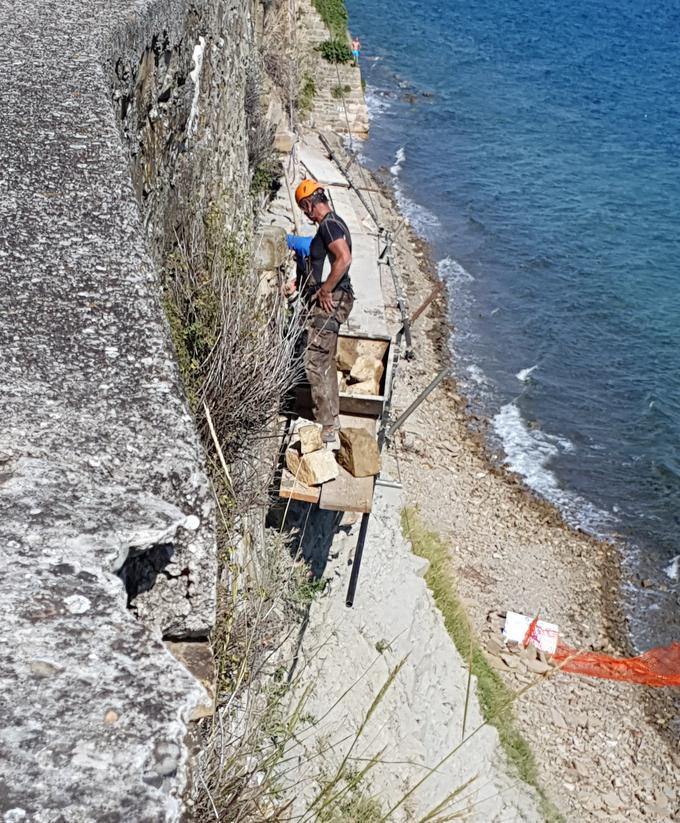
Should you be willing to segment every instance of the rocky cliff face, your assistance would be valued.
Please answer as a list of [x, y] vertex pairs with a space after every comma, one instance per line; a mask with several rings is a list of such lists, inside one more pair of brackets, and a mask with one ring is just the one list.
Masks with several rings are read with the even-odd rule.
[[[0, 556], [5, 634], [0, 653], [0, 812], [6, 821], [175, 820], [180, 816], [187, 754], [183, 741], [189, 715], [203, 697], [202, 688], [164, 648], [161, 636], [198, 638], [208, 634], [215, 615], [215, 560], [213, 506], [194, 426], [185, 402], [161, 304], [156, 259], [181, 210], [216, 183], [239, 203], [248, 186], [243, 81], [253, 44], [250, 2], [239, 0], [228, 5], [178, 0], [108, 3], [101, 1], [0, 3], [6, 38], [0, 59], [7, 82], [0, 103], [0, 384]], [[127, 608], [130, 599], [140, 620]]]

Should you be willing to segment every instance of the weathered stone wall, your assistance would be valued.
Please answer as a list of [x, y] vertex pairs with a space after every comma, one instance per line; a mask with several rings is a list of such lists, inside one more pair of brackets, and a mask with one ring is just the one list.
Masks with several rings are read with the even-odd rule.
[[114, 103], [124, 146], [129, 156], [132, 181], [145, 224], [146, 233], [159, 260], [174, 241], [177, 229], [191, 216], [204, 210], [212, 200], [218, 200], [227, 221], [237, 223], [250, 213], [249, 180], [245, 97], [250, 77], [258, 73], [258, 57], [254, 41], [253, 0], [236, 0], [230, 3], [208, 2], [188, 4], [181, 11], [184, 23], [178, 36], [173, 37], [164, 24], [158, 30], [132, 25], [116, 33], [109, 58]]
[[[26, 1], [19, 5], [0, 0], [4, 39], [0, 57], [5, 83], [0, 100], [0, 449], [0, 600], [4, 629], [0, 653], [0, 817], [5, 821], [165, 821], [179, 818], [188, 755], [183, 742], [190, 714], [205, 695], [195, 680], [165, 649], [160, 637], [205, 637], [213, 623], [215, 600], [215, 549], [213, 505], [194, 425], [185, 403], [161, 302], [156, 260], [182, 207], [210, 194], [211, 178], [238, 203], [248, 185], [241, 83], [252, 44], [249, 1], [121, 0]], [[146, 556], [144, 579], [131, 568]], [[126, 605], [132, 594], [141, 623]]]
[[[350, 133], [354, 136], [362, 138], [367, 136], [369, 126], [368, 113], [362, 86], [360, 69], [351, 65], [337, 65], [326, 62], [315, 49], [324, 41], [331, 38], [330, 32], [314, 7], [312, 0], [297, 0], [298, 34], [303, 69], [314, 81], [315, 93], [310, 114], [311, 125], [319, 129], [327, 128], [342, 134]], [[336, 96], [342, 88], [342, 97]]]

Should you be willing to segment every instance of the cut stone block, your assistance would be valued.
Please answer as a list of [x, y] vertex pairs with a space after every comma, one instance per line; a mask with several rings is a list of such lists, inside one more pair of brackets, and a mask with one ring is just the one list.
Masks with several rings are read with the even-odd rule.
[[355, 477], [366, 477], [378, 474], [380, 470], [380, 455], [377, 443], [374, 437], [364, 429], [360, 428], [348, 427], [340, 430], [340, 449], [338, 453], [338, 462]]
[[336, 355], [337, 368], [344, 372], [350, 372], [358, 358], [361, 356], [367, 356], [382, 362], [387, 351], [389, 343], [385, 340], [372, 340], [348, 337], [338, 337], [337, 357]]
[[348, 385], [346, 391], [347, 394], [359, 394], [379, 396], [380, 394], [380, 390], [379, 383], [374, 380], [368, 380]]
[[315, 425], [307, 425], [299, 428], [297, 432], [300, 438], [300, 444], [302, 455], [314, 452], [323, 448], [323, 444], [321, 436], [321, 431], [319, 427]]
[[360, 355], [357, 359], [352, 367], [350, 374], [351, 378], [357, 382], [363, 382], [373, 380], [379, 384], [384, 371], [384, 367], [381, 361], [369, 355]]
[[297, 139], [296, 135], [292, 132], [286, 129], [281, 129], [276, 132], [274, 138], [273, 147], [275, 151], [284, 154], [290, 154]]
[[215, 704], [216, 672], [211, 648], [209, 642], [187, 642], [165, 641], [165, 645], [177, 660], [185, 666], [206, 689], [206, 698], [192, 711], [191, 720], [214, 715]]
[[297, 447], [291, 447], [286, 452], [286, 466], [296, 480], [308, 486], [313, 486], [322, 484], [337, 477], [339, 473], [339, 468], [331, 451], [324, 449], [306, 454], [302, 454]]
[[350, 372], [358, 356], [357, 349], [358, 340], [354, 338], [342, 337], [338, 337], [336, 361], [338, 370], [345, 372]]

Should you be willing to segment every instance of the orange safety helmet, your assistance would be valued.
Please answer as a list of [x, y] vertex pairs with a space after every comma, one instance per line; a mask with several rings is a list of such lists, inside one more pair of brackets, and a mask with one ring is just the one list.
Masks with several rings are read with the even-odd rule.
[[295, 199], [298, 206], [305, 199], [309, 197], [317, 191], [323, 191], [323, 187], [316, 181], [311, 179], [303, 179], [296, 189], [295, 194]]

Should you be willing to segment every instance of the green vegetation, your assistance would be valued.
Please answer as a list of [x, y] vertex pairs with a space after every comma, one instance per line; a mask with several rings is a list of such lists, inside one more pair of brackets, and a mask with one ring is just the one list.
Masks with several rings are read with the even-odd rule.
[[524, 781], [535, 788], [539, 794], [542, 812], [548, 823], [562, 822], [563, 818], [546, 796], [538, 781], [538, 769], [531, 749], [516, 727], [512, 704], [517, 695], [507, 686], [489, 664], [475, 638], [463, 605], [458, 595], [446, 545], [436, 532], [428, 529], [423, 523], [417, 510], [405, 507], [401, 517], [402, 533], [411, 543], [415, 554], [428, 560], [429, 566], [425, 579], [443, 616], [446, 627], [462, 658], [471, 661], [471, 672], [477, 679], [477, 692], [483, 719], [497, 729], [501, 744], [510, 762]]
[[331, 63], [340, 64], [352, 62], [353, 58], [347, 41], [339, 38], [334, 38], [325, 41], [316, 47], [324, 59]]
[[347, 37], [348, 17], [348, 13], [343, 0], [313, 0], [314, 6], [334, 38], [342, 39]]
[[351, 86], [347, 84], [343, 85], [338, 85], [334, 86], [331, 90], [331, 96], [335, 99], [343, 99], [347, 94], [351, 92]]
[[280, 162], [276, 158], [272, 156], [261, 162], [254, 169], [251, 181], [250, 190], [251, 196], [256, 197], [261, 194], [274, 194], [278, 188], [279, 184], [279, 180], [282, 174], [282, 167]]
[[305, 74], [303, 78], [297, 99], [297, 108], [301, 115], [305, 115], [311, 110], [314, 98], [316, 94], [316, 87], [314, 79], [309, 74]]

